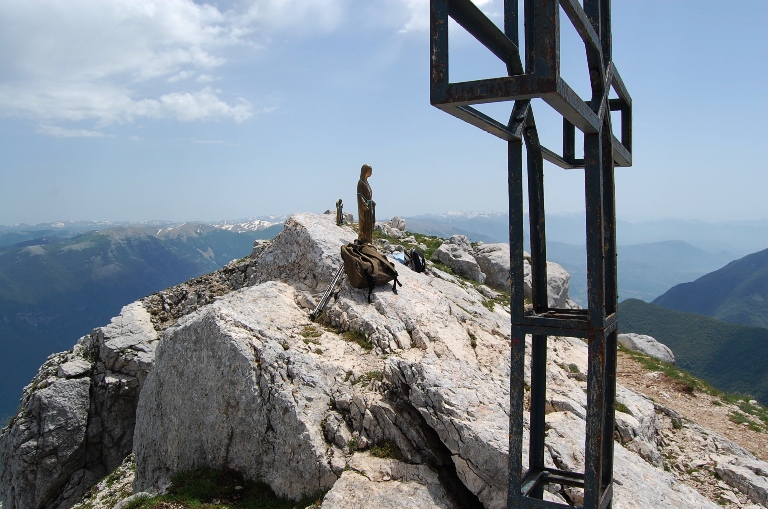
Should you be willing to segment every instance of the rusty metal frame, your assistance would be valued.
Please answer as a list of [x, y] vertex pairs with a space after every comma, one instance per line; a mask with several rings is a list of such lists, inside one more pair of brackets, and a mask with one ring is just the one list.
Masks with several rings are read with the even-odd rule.
[[[613, 435], [615, 411], [616, 373], [617, 303], [614, 168], [632, 165], [632, 100], [611, 57], [611, 0], [524, 0], [525, 61], [521, 60], [518, 28], [519, 0], [505, 0], [503, 31], [495, 25], [469, 0], [430, 0], [431, 104], [508, 142], [509, 223], [511, 278], [511, 368], [510, 385], [509, 508], [553, 508], [570, 506], [543, 500], [544, 485], [558, 484], [583, 488], [585, 509], [603, 509], [612, 507], [613, 483]], [[584, 310], [558, 309], [548, 306], [544, 196], [544, 160], [565, 169], [584, 168], [587, 245], [588, 308]], [[549, 336], [572, 336], [588, 340], [587, 410], [584, 472], [569, 472], [545, 466], [546, 345]], [[452, 18], [505, 64], [508, 75], [482, 80], [451, 83], [449, 79], [448, 22]], [[560, 33], [561, 9], [584, 43], [593, 95], [587, 100], [580, 98], [560, 75]], [[563, 116], [563, 149], [561, 154], [540, 145], [530, 98], [540, 98]], [[527, 155], [527, 190], [529, 209], [532, 286], [532, 303], [526, 306], [524, 294], [523, 250], [524, 236], [523, 144]], [[523, 446], [526, 334], [531, 334], [530, 433], [527, 470], [523, 469]], [[502, 101], [515, 101], [506, 125], [477, 110], [473, 105]], [[584, 133], [584, 159], [575, 159], [575, 128]], [[621, 112], [620, 140], [613, 135], [610, 111]], [[608, 97], [612, 90], [618, 98]]]

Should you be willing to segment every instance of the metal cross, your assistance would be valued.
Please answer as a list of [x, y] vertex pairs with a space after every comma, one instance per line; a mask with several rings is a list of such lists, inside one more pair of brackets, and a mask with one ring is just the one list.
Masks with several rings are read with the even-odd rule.
[[[614, 166], [631, 166], [631, 99], [611, 58], [611, 0], [523, 0], [525, 62], [521, 59], [518, 29], [519, 0], [504, 0], [504, 30], [497, 27], [469, 0], [431, 0], [431, 73], [430, 96], [433, 105], [508, 142], [509, 221], [511, 269], [511, 347], [509, 477], [508, 508], [552, 508], [570, 506], [542, 499], [546, 484], [571, 486], [583, 491], [584, 509], [611, 509], [613, 492], [613, 437], [615, 410], [617, 333], [617, 280]], [[552, 308], [548, 306], [544, 196], [544, 160], [565, 169], [584, 168], [585, 193], [588, 309], [579, 310]], [[587, 405], [584, 473], [560, 470], [544, 465], [547, 342], [549, 336], [583, 337], [588, 343]], [[507, 76], [464, 82], [449, 82], [449, 17], [465, 29], [506, 65]], [[585, 45], [592, 95], [586, 100], [579, 97], [560, 75], [560, 31], [561, 9]], [[563, 147], [561, 155], [540, 144], [530, 99], [539, 98], [563, 116]], [[523, 226], [523, 145], [526, 151], [532, 282], [532, 302], [526, 304], [524, 295]], [[526, 334], [531, 334], [530, 432], [527, 469], [523, 469], [523, 448]], [[514, 100], [510, 118], [505, 125], [478, 110], [472, 105]], [[575, 159], [575, 128], [584, 134], [584, 159]], [[621, 112], [621, 140], [613, 136], [610, 111]], [[612, 90], [618, 98], [608, 98]]]

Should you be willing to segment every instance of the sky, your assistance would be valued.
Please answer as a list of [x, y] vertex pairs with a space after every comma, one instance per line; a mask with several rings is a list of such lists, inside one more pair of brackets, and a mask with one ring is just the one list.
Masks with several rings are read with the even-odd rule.
[[[211, 221], [331, 209], [340, 197], [347, 211], [356, 215], [355, 190], [361, 164], [374, 167], [370, 181], [379, 219], [451, 211], [507, 211], [506, 143], [429, 105], [429, 0], [421, 0], [29, 0], [0, 0], [0, 224], [80, 220], [142, 221], [159, 219]], [[671, 218], [710, 221], [768, 219], [768, 174], [765, 155], [768, 120], [768, 3], [764, 0], [622, 0], [613, 2], [613, 59], [633, 99], [633, 168], [617, 168], [616, 197], [619, 217], [633, 220]], [[451, 25], [451, 81], [503, 76], [505, 67], [460, 27]], [[584, 210], [583, 173], [547, 165], [545, 175], [547, 213], [578, 213]], [[584, 48], [563, 15], [561, 52], [563, 77], [583, 98], [589, 95]], [[543, 144], [560, 153], [561, 120], [538, 99], [533, 106]], [[492, 20], [501, 24], [504, 0], [474, 0]], [[504, 120], [513, 103], [498, 103], [484, 110]]]

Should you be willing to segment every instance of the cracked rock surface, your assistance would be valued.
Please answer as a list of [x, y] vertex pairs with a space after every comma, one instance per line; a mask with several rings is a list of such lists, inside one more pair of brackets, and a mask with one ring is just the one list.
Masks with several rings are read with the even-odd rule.
[[19, 412], [0, 436], [0, 457], [4, 466], [2, 474], [4, 509], [45, 508], [66, 508], [78, 501], [93, 484], [120, 465], [131, 452], [136, 409], [139, 393], [154, 359], [154, 351], [159, 340], [148, 313], [141, 303], [136, 302], [125, 307], [110, 323], [81, 338], [71, 351], [50, 355], [31, 383], [24, 388]]
[[[337, 227], [331, 216], [294, 215], [274, 242], [259, 245], [253, 257], [243, 262], [241, 286], [199, 305], [184, 304], [190, 294], [205, 295], [201, 286], [188, 285], [184, 298], [138, 302], [115, 332], [91, 335], [71, 352], [52, 357], [35, 380], [38, 386], [25, 392], [27, 413], [3, 432], [0, 447], [10, 484], [5, 484], [6, 508], [69, 507], [77, 500], [72, 487], [82, 486], [91, 445], [128, 436], [116, 423], [130, 421], [136, 468], [133, 491], [159, 492], [166, 488], [173, 473], [204, 465], [216, 468], [230, 468], [269, 484], [275, 492], [290, 499], [325, 491], [323, 509], [412, 507], [501, 509], [506, 506], [509, 390], [509, 313], [503, 305], [487, 306], [488, 288], [436, 270], [418, 274], [399, 264], [401, 287], [396, 295], [388, 285], [377, 288], [369, 305], [365, 292], [342, 282], [337, 299], [330, 302], [316, 323], [307, 316], [340, 263], [339, 248], [356, 236], [349, 227]], [[620, 386], [616, 394], [622, 410], [616, 413], [614, 506], [624, 508], [715, 508], [720, 506], [683, 482], [679, 471], [664, 471], [669, 413], [647, 398]], [[583, 469], [586, 395], [586, 343], [574, 338], [549, 338], [547, 361], [547, 432], [545, 460], [550, 467], [577, 471]], [[744, 450], [719, 444], [716, 464], [724, 483], [751, 491], [751, 498], [761, 504], [767, 467]], [[131, 419], [118, 421], [109, 413], [93, 412], [95, 380], [116, 390], [103, 392]], [[544, 497], [561, 503], [580, 504], [579, 490], [551, 485]], [[66, 386], [68, 397], [54, 405], [46, 388]], [[98, 470], [88, 470], [97, 480], [109, 471], [103, 446]], [[115, 469], [131, 450], [108, 459]], [[39, 448], [56, 437], [58, 447]], [[45, 486], [47, 496], [37, 496], [36, 486]], [[91, 428], [97, 415], [102, 429]], [[90, 369], [80, 359], [91, 360]]]

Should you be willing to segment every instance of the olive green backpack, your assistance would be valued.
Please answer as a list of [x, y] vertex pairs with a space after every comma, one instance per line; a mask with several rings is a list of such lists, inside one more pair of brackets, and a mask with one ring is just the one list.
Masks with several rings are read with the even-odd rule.
[[359, 244], [355, 242], [341, 247], [341, 255], [344, 266], [344, 270], [353, 288], [368, 288], [368, 302], [371, 303], [371, 294], [374, 287], [394, 280], [392, 290], [397, 295], [397, 286], [403, 286], [398, 280], [398, 274], [393, 263], [387, 260], [385, 256], [378, 252], [375, 247], [369, 244]]

